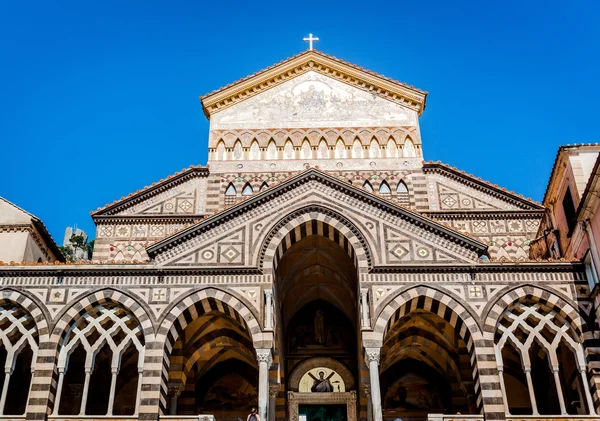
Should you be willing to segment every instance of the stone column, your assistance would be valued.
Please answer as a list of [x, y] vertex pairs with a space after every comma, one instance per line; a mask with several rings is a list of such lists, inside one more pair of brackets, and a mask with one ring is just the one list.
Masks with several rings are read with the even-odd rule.
[[89, 385], [91, 377], [91, 367], [86, 367], [85, 370], [85, 379], [83, 387], [81, 404], [80, 411], [79, 415], [81, 416], [85, 415], [86, 408], [89, 388]]
[[372, 417], [373, 421], [383, 421], [380, 388], [379, 375], [379, 371], [378, 367], [380, 359], [380, 348], [365, 348], [365, 359], [368, 364], [370, 376], [370, 387], [372, 407]]
[[177, 415], [178, 403], [178, 399], [184, 389], [185, 385], [181, 384], [169, 386], [168, 391], [168, 397], [170, 401], [169, 406], [169, 415]]
[[596, 415], [596, 413], [594, 403], [592, 398], [586, 373], [586, 369], [584, 365], [583, 365], [579, 367], [579, 368], [587, 403], [589, 410], [590, 415]]
[[505, 413], [507, 416], [510, 415], [509, 409], [509, 405], [506, 392], [506, 388], [503, 375], [503, 367], [502, 365], [498, 365], [498, 371], [500, 382], [500, 386], [505, 408]]
[[113, 414], [114, 403], [116, 390], [116, 386], [118, 371], [118, 369], [114, 368], [112, 370], [110, 390], [109, 393], [109, 398], [107, 414], [108, 416], [112, 416]]
[[258, 411], [261, 421], [267, 421], [268, 407], [268, 396], [269, 392], [268, 377], [268, 370], [272, 363], [272, 358], [271, 349], [267, 348], [259, 348], [255, 349], [259, 368], [258, 403]]
[[360, 292], [361, 317], [361, 329], [370, 329], [369, 307], [368, 302], [368, 289], [361, 289]]
[[280, 390], [280, 386], [279, 382], [274, 384], [269, 384], [269, 402], [268, 406], [269, 410], [269, 416], [268, 421], [275, 421], [276, 417], [276, 397]]
[[138, 381], [136, 397], [136, 401], [134, 415], [138, 416], [139, 412], [139, 408], [141, 399], [141, 395], [143, 376], [143, 368], [139, 367], [138, 368]]
[[10, 368], [5, 368], [5, 376], [2, 390], [0, 400], [0, 415], [4, 415], [4, 409], [6, 401], [7, 393], [11, 375], [12, 375], [12, 369]]
[[562, 387], [560, 380], [559, 373], [559, 367], [557, 364], [556, 366], [552, 366], [552, 370], [554, 377], [556, 388], [558, 398], [561, 411], [561, 415], [568, 415], [566, 409]]
[[273, 290], [265, 290], [265, 314], [264, 329], [268, 331], [273, 330]]
[[536, 401], [533, 384], [532, 382], [531, 371], [531, 366], [529, 365], [524, 365], [524, 370], [526, 377], [529, 394], [532, 408], [532, 411], [533, 415], [538, 416], [539, 414]]

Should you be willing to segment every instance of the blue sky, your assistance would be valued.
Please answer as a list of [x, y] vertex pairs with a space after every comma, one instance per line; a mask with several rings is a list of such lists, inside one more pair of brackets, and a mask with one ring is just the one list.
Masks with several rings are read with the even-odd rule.
[[337, 2], [147, 1], [0, 2], [0, 195], [42, 218], [57, 241], [62, 238], [65, 226], [75, 224], [94, 235], [94, 227], [88, 212], [190, 165], [206, 163], [208, 126], [197, 97], [306, 49], [302, 40], [310, 31], [320, 38], [317, 49], [430, 92], [421, 122], [425, 159], [442, 161], [540, 201], [559, 144], [597, 142], [600, 59], [600, 3], [594, 0], [566, 1], [401, 1]]

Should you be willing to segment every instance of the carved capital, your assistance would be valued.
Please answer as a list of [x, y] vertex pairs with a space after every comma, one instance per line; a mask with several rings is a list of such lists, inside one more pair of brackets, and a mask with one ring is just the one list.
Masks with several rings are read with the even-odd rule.
[[365, 360], [369, 363], [373, 362], [374, 361], [378, 364], [379, 364], [381, 352], [380, 348], [365, 348]]
[[264, 290], [265, 296], [269, 298], [272, 298], [273, 294], [273, 291], [269, 289], [265, 289], [267, 290]]
[[365, 383], [361, 385], [364, 393], [367, 398], [370, 398], [370, 392], [371, 394], [370, 388], [370, 384], [366, 383]]
[[175, 385], [169, 385], [168, 390], [168, 396], [173, 397], [179, 397], [184, 389], [185, 385], [181, 384], [177, 384]]
[[270, 367], [272, 363], [272, 358], [271, 349], [265, 348], [257, 348], [259, 349], [255, 349], [256, 353], [257, 361], [260, 365], [261, 362], [266, 362], [268, 367]]
[[275, 398], [279, 392], [280, 390], [280, 384], [276, 383], [277, 384], [269, 384], [269, 396], [273, 398]]

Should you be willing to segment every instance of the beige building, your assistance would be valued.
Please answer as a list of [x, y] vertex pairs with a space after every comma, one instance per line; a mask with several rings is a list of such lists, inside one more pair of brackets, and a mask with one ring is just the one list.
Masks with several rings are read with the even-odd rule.
[[7, 262], [46, 262], [64, 261], [62, 254], [41, 220], [10, 202], [4, 198], [0, 197], [0, 261]]
[[482, 420], [595, 419], [600, 403], [600, 376], [591, 365], [598, 351], [594, 329], [585, 322], [591, 305], [585, 265], [577, 261], [528, 258], [546, 210], [539, 204], [442, 163], [424, 161], [425, 140], [420, 137], [419, 118], [424, 111], [428, 93], [316, 51], [307, 51], [201, 97], [202, 109], [210, 121], [208, 166], [192, 166], [91, 213], [97, 227], [93, 263], [48, 266], [14, 264], [0, 267], [1, 316], [22, 327], [22, 347], [7, 346], [5, 366], [30, 375], [5, 374], [0, 405], [5, 414], [26, 414], [14, 418], [43, 419], [198, 419], [198, 413], [221, 420], [244, 420], [251, 407], [257, 405], [261, 420]]

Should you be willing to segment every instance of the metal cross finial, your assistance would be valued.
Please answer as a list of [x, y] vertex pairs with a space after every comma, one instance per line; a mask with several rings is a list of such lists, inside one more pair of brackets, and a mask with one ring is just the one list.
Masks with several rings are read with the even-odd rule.
[[313, 41], [319, 41], [319, 38], [317, 37], [313, 37], [313, 33], [309, 33], [309, 36], [304, 38], [303, 37], [303, 41], [308, 41], [309, 43], [309, 50], [313, 50]]

